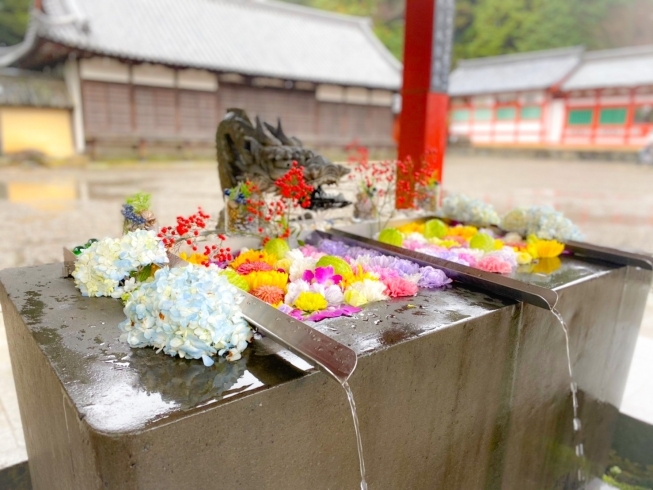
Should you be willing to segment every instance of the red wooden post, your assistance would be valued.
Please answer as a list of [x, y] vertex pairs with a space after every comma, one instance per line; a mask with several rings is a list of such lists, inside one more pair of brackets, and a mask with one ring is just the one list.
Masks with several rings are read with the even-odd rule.
[[[455, 0], [411, 0], [406, 2], [405, 29], [404, 64], [402, 94], [402, 107], [400, 119], [399, 159], [403, 161], [410, 157], [418, 169], [423, 157], [428, 153], [435, 152], [433, 159], [441, 181], [442, 179], [442, 164], [447, 141], [448, 80], [454, 24]], [[411, 190], [415, 187], [411, 176], [398, 173], [398, 180], [408, 182]], [[408, 208], [412, 204], [403, 198], [398, 200], [397, 208]], [[397, 183], [398, 193], [404, 193], [407, 186]]]

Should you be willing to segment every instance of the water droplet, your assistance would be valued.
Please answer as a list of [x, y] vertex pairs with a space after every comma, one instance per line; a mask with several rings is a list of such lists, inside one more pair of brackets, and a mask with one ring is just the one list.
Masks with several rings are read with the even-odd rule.
[[380, 324], [382, 321], [383, 320], [375, 320], [373, 323], [376, 325]]
[[575, 449], [576, 453], [577, 456], [580, 457], [584, 456], [584, 451], [583, 444], [581, 443], [577, 445]]
[[573, 425], [574, 431], [579, 431], [581, 428], [581, 422], [579, 418], [574, 418], [573, 421]]
[[573, 394], [576, 394], [578, 390], [578, 387], [576, 382], [571, 382], [570, 387]]

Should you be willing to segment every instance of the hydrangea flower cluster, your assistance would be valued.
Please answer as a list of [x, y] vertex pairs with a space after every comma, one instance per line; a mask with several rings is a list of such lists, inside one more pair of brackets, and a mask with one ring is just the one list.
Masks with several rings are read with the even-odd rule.
[[422, 267], [410, 261], [388, 256], [360, 247], [350, 247], [340, 242], [323, 240], [317, 247], [306, 245], [290, 251], [287, 247], [269, 247], [263, 250], [243, 250], [226, 268], [223, 273], [229, 281], [297, 319], [313, 321], [346, 315], [351, 316], [367, 303], [399, 297], [414, 296], [420, 288], [439, 288], [451, 282], [442, 271], [429, 267]]
[[455, 221], [480, 226], [498, 225], [501, 221], [499, 214], [496, 212], [493, 206], [478, 199], [474, 199], [462, 194], [451, 194], [443, 199], [441, 210], [444, 216]]
[[[461, 225], [449, 226], [437, 219], [421, 223], [414, 222], [400, 227], [390, 233], [384, 230], [383, 236], [392, 236], [396, 244], [405, 248], [492, 273], [508, 274], [516, 271], [518, 267], [530, 265], [543, 260], [556, 259], [563, 251], [565, 245], [554, 240], [543, 240], [531, 234], [525, 241], [520, 235], [514, 233], [498, 238], [493, 230]], [[546, 269], [548, 273], [554, 270], [549, 262]]]
[[565, 241], [570, 240], [581, 240], [582, 236], [579, 230], [573, 223], [560, 212], [549, 206], [536, 206], [528, 208], [517, 208], [507, 213], [503, 218], [501, 222], [501, 228], [509, 232], [513, 232], [518, 233], [523, 236], [534, 235], [542, 239], [552, 240], [552, 239]]
[[165, 268], [156, 271], [153, 281], [145, 283], [130, 294], [124, 309], [127, 319], [118, 326], [122, 332], [120, 340], [126, 342], [132, 347], [140, 348], [150, 346], [169, 355], [202, 360], [207, 367], [215, 363], [211, 357], [217, 354], [233, 361], [240, 359], [241, 354], [253, 337], [253, 331], [243, 317], [239, 306], [244, 296], [214, 267], [209, 268], [193, 265], [185, 267], [173, 269]]
[[84, 296], [96, 297], [107, 296], [118, 298], [135, 285], [134, 278], [129, 279], [130, 274], [152, 264], [166, 264], [168, 260], [164, 245], [156, 236], [155, 231], [138, 230], [128, 233], [117, 239], [107, 238], [93, 243], [89, 248], [83, 249], [76, 262], [75, 269], [72, 274], [76, 285]]

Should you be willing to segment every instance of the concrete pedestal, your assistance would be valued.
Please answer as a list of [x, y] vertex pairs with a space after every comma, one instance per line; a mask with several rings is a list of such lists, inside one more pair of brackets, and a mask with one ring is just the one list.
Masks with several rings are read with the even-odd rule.
[[[340, 386], [267, 340], [256, 342], [241, 361], [205, 368], [200, 361], [183, 361], [147, 350], [133, 350], [119, 342], [117, 324], [124, 318], [119, 300], [82, 298], [70, 279], [60, 279], [61, 264], [1, 271], [0, 292], [34, 488], [40, 490], [227, 488], [289, 490], [358, 489], [359, 479], [355, 437], [346, 397]], [[350, 382], [358, 405], [370, 490], [495, 489], [535, 490], [576, 487], [577, 460], [564, 338], [561, 327], [550, 312], [458, 286], [441, 291], [422, 291], [417, 297], [369, 305], [353, 319], [343, 318], [322, 321], [315, 327], [353, 348], [361, 357]], [[605, 462], [611, 438], [651, 278], [646, 270], [570, 260], [552, 285], [560, 294], [559, 308], [570, 326], [572, 360], [580, 390], [580, 414], [585, 452], [596, 467]]]

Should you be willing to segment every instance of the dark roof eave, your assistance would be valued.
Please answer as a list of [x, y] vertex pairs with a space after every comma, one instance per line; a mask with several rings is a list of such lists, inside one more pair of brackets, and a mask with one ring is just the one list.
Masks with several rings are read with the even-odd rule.
[[236, 73], [240, 75], [252, 77], [263, 77], [276, 78], [284, 80], [310, 82], [318, 84], [326, 84], [394, 91], [396, 92], [400, 90], [400, 86], [392, 86], [385, 84], [378, 84], [374, 85], [370, 84], [365, 85], [341, 81], [313, 79], [311, 78], [290, 78], [263, 72], [247, 71], [229, 68], [221, 68], [212, 66], [197, 64], [184, 64], [172, 63], [166, 60], [161, 60], [153, 58], [149, 59], [137, 57], [132, 57], [119, 54], [106, 50], [92, 49], [71, 45], [64, 42], [58, 39], [43, 36], [39, 39], [50, 41], [79, 54], [80, 57], [93, 56], [104, 56], [116, 59], [128, 63], [150, 63], [163, 65], [175, 69], [201, 69], [216, 73]]

